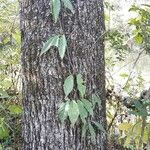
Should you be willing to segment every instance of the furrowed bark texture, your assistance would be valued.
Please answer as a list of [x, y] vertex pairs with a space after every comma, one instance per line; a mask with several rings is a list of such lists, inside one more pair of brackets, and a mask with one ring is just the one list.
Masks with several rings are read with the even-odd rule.
[[[106, 150], [107, 148], [106, 136], [102, 133], [98, 132], [96, 136], [96, 142], [92, 142], [88, 136], [85, 139], [81, 138], [81, 132], [80, 125], [76, 125], [76, 128], [71, 128], [68, 123], [62, 126], [58, 119], [58, 107], [61, 102], [63, 102], [64, 97], [63, 88], [63, 84], [65, 79], [70, 73], [74, 75], [79, 73], [83, 75], [86, 82], [87, 89], [86, 94], [86, 98], [90, 99], [92, 94], [96, 93], [101, 97], [102, 103], [102, 107], [95, 110], [95, 115], [94, 119], [106, 126], [105, 101], [105, 89], [104, 50], [103, 37], [104, 31], [103, 4], [102, 0], [74, 0], [73, 3], [75, 10], [75, 14], [73, 14], [68, 10], [62, 8], [59, 21], [55, 24], [50, 13], [50, 8], [49, 6], [50, 0], [24, 0], [20, 3], [21, 9], [21, 25], [22, 45], [21, 49], [22, 57], [23, 85], [23, 104], [24, 108], [23, 125], [24, 150], [99, 150]], [[55, 48], [50, 49], [46, 54], [39, 56], [43, 41], [44, 43], [52, 34], [61, 34], [61, 27], [66, 36], [68, 43], [67, 52], [63, 61], [59, 58], [58, 50]], [[79, 94], [75, 90], [70, 96], [70, 99], [79, 99]]]

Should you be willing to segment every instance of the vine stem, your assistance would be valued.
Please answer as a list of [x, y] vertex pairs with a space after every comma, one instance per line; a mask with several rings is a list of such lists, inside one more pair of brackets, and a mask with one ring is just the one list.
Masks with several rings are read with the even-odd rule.
[[[72, 68], [73, 68], [73, 65], [71, 61], [71, 57], [70, 57], [68, 49], [68, 45], [67, 44], [66, 51], [68, 56], [69, 62]], [[61, 34], [65, 35], [64, 29], [63, 28], [62, 23], [60, 19], [58, 19], [60, 26], [61, 30]], [[69, 72], [71, 75], [71, 69], [69, 67]], [[66, 39], [66, 36], [65, 37]], [[67, 39], [66, 40], [67, 42]], [[63, 64], [63, 61], [62, 62]]]

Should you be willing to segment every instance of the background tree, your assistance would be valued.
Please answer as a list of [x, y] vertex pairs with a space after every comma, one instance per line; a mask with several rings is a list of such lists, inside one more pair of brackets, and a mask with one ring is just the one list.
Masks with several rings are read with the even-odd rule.
[[[62, 150], [67, 149], [102, 150], [106, 149], [106, 135], [98, 131], [96, 134], [96, 138], [93, 142], [89, 136], [85, 138], [81, 138], [81, 130], [80, 123], [76, 123], [76, 127], [71, 128], [68, 121], [63, 127], [59, 122], [58, 117], [58, 106], [64, 99], [63, 85], [66, 77], [71, 74], [73, 75], [82, 74], [87, 88], [86, 93], [86, 98], [91, 99], [92, 94], [95, 93], [101, 98], [101, 108], [97, 107], [94, 112], [94, 120], [100, 122], [106, 127], [105, 100], [105, 73], [104, 69], [105, 65], [104, 60], [104, 46], [103, 42], [104, 26], [104, 18], [103, 1], [93, 0], [88, 0], [84, 1], [78, 0], [73, 2], [74, 9], [75, 13], [73, 15], [68, 9], [62, 8], [59, 21], [55, 24], [51, 13], [51, 10], [49, 4], [51, 1], [47, 0], [43, 1], [43, 0], [36, 1], [32, 0], [21, 1], [21, 27], [22, 45], [21, 49], [22, 57], [23, 85], [23, 100], [24, 112], [23, 125], [24, 149], [37, 149], [41, 150], [52, 149], [60, 149]], [[52, 48], [44, 55], [40, 56], [40, 51], [42, 48], [42, 42], [45, 42], [49, 36], [56, 34], [61, 34], [61, 33], [65, 34], [68, 43], [67, 52], [63, 60], [60, 59], [56, 48]], [[79, 92], [75, 90], [70, 94], [69, 98], [77, 100], [79, 97]]]

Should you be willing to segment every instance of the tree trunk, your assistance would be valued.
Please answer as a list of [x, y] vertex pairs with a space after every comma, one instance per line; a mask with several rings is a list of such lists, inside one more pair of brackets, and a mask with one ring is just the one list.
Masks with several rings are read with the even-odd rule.
[[[86, 92], [86, 97], [90, 99], [93, 93], [98, 93], [102, 101], [102, 108], [97, 108], [95, 111], [95, 117], [96, 121], [101, 122], [106, 128], [105, 97], [105, 72], [103, 35], [104, 33], [104, 17], [103, 2], [98, 0], [74, 0], [73, 4], [75, 9], [75, 14], [72, 14], [70, 11], [63, 8], [60, 15], [60, 21], [55, 24], [53, 20], [52, 14], [50, 14], [49, 0], [22, 0], [21, 5], [21, 29], [22, 41], [21, 52], [22, 56], [23, 88], [23, 104], [24, 108], [23, 125], [24, 150], [99, 150], [107, 150], [107, 140], [106, 135], [101, 132], [96, 133], [96, 142], [92, 142], [89, 137], [81, 138], [81, 130], [79, 124], [74, 128], [70, 127], [69, 122], [62, 126], [58, 118], [58, 106], [64, 100], [63, 86], [64, 80], [70, 73], [75, 75], [79, 73], [83, 75], [86, 82], [87, 91]], [[67, 52], [63, 61], [59, 58], [58, 50], [54, 48], [50, 49], [46, 54], [39, 56], [42, 46], [42, 42], [44, 42], [53, 34], [61, 34], [60, 26], [62, 27], [67, 39], [68, 45]], [[75, 95], [72, 95], [72, 99], [76, 99]]]

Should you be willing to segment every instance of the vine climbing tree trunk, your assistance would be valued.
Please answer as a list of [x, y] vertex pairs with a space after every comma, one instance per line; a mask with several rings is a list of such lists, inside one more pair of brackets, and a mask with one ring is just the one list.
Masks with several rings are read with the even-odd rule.
[[[75, 75], [79, 73], [83, 75], [87, 87], [86, 98], [90, 99], [93, 93], [97, 93], [101, 99], [103, 107], [95, 109], [95, 115], [94, 119], [98, 122], [102, 123], [106, 129], [105, 96], [105, 73], [104, 66], [105, 68], [104, 57], [104, 19], [103, 0], [74, 0], [73, 4], [75, 12], [73, 15], [69, 10], [63, 8], [61, 9], [60, 20], [56, 23], [54, 23], [49, 4], [52, 0], [23, 0], [20, 2], [21, 10], [21, 31], [22, 41], [21, 52], [22, 56], [23, 88], [23, 105], [24, 109], [23, 122], [23, 128], [24, 150], [52, 150], [50, 149], [59, 150], [107, 150], [107, 139], [105, 133], [98, 131], [96, 134], [96, 140], [94, 143], [88, 136], [84, 138], [81, 138], [81, 133], [80, 124], [73, 128], [67, 122], [65, 125], [61, 125], [58, 117], [58, 106], [64, 99], [63, 84], [66, 77], [70, 74]], [[40, 51], [44, 42], [52, 35], [62, 33], [62, 28], [64, 33], [66, 36], [68, 45], [66, 54], [63, 60], [60, 59], [57, 48], [52, 48], [44, 55], [40, 56]], [[77, 99], [76, 94], [72, 94], [72, 99]]]

